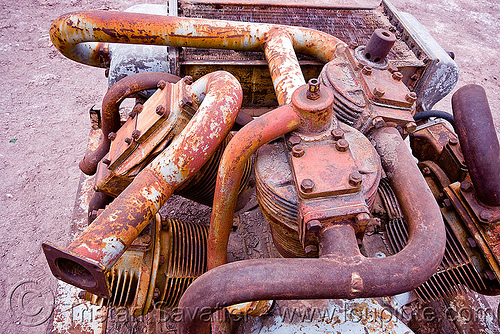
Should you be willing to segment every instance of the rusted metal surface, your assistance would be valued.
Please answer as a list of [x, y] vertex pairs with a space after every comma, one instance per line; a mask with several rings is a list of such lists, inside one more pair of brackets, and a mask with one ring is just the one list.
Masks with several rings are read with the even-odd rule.
[[55, 276], [65, 281], [83, 288], [102, 297], [109, 297], [109, 288], [104, 274], [121, 256], [178, 186], [195, 173], [203, 166], [228, 133], [236, 119], [242, 99], [240, 85], [231, 74], [223, 72], [216, 72], [199, 80], [193, 86], [195, 92], [203, 91], [207, 93], [196, 114], [179, 137], [154, 160], [104, 211], [86, 230], [64, 250], [48, 244], [43, 244], [44, 251], [52, 271]]
[[181, 78], [167, 73], [149, 72], [131, 75], [121, 80], [110, 88], [104, 97], [103, 102], [103, 106], [101, 118], [101, 126], [103, 134], [101, 142], [96, 150], [88, 152], [80, 163], [80, 169], [88, 175], [92, 175], [96, 172], [97, 164], [105, 155], [109, 150], [111, 142], [109, 138], [110, 133], [115, 132], [120, 128], [120, 121], [119, 108], [121, 103], [126, 98], [132, 94], [139, 92], [143, 90], [155, 88], [160, 80], [164, 80], [168, 82], [176, 82]]
[[366, 59], [375, 63], [382, 63], [386, 58], [394, 44], [396, 40], [396, 36], [388, 30], [382, 29], [376, 29], [370, 39], [366, 46], [362, 52], [363, 55]]
[[500, 206], [500, 148], [491, 113], [488, 103], [485, 91], [481, 86], [475, 85], [468, 85], [461, 88], [453, 95], [452, 102], [453, 110], [455, 118], [457, 131], [465, 158], [474, 187], [475, 196], [486, 206]]
[[[302, 299], [367, 297], [392, 295], [416, 288], [434, 273], [442, 258], [445, 247], [445, 231], [438, 205], [433, 204], [433, 197], [397, 130], [390, 128], [377, 130], [373, 135], [384, 166], [409, 224], [410, 238], [408, 245], [398, 254], [385, 258], [365, 258], [360, 253], [353, 228], [349, 225], [337, 225], [329, 227], [319, 234], [321, 259], [273, 259], [241, 261], [227, 264], [211, 270], [198, 278], [188, 289], [181, 299], [178, 307], [186, 314], [192, 315], [203, 308], [213, 311], [218, 308], [246, 301], [269, 299]], [[179, 324], [180, 333], [203, 333], [208, 331], [206, 324], [197, 317], [192, 317]]]
[[208, 270], [223, 264], [227, 263], [227, 244], [233, 220], [239, 186], [246, 162], [257, 149], [269, 141], [293, 130], [299, 125], [299, 117], [289, 105], [285, 105], [254, 120], [241, 129], [231, 141], [225, 151], [220, 165], [215, 192], [214, 205], [212, 211], [209, 236], [207, 249], [208, 255]]
[[[283, 1], [257, 0], [243, 5], [252, 6], [269, 6], [302, 7], [325, 8], [334, 8], [336, 9], [341, 8], [364, 9], [375, 9], [381, 2], [377, 0], [354, 0], [356, 1], [338, 0], [325, 2], [314, 0], [299, 0]], [[233, 0], [188, 0], [183, 2], [187, 4], [194, 3], [198, 3], [214, 5], [227, 4], [233, 4], [242, 5], [241, 1]]]

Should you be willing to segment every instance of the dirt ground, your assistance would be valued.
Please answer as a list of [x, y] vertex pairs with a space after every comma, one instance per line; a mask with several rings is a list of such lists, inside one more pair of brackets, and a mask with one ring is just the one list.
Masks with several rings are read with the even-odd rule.
[[[66, 59], [51, 45], [48, 32], [51, 21], [62, 14], [73, 11], [94, 9], [123, 10], [140, 1], [34, 0], [7, 1], [0, 0], [0, 131], [0, 211], [2, 215], [0, 225], [0, 333], [43, 333], [47, 331], [48, 322], [34, 327], [23, 327], [20, 314], [11, 310], [13, 297], [19, 287], [27, 284], [40, 291], [56, 288], [56, 279], [51, 275], [40, 246], [42, 242], [49, 241], [59, 245], [66, 245], [75, 237], [69, 234], [71, 217], [80, 175], [78, 163], [85, 151], [89, 126], [88, 110], [94, 105], [99, 105], [107, 87], [103, 70], [82, 65]], [[453, 0], [447, 1], [393, 0], [393, 4], [400, 10], [412, 13], [430, 32], [445, 49], [454, 52], [461, 72], [458, 87], [471, 83], [483, 85], [489, 97], [497, 130], [500, 130], [500, 72], [496, 63], [500, 58], [500, 3], [496, 0]], [[442, 110], [451, 110], [449, 96], [436, 106]], [[36, 313], [39, 309], [24, 310]], [[46, 298], [41, 295], [30, 298]]]

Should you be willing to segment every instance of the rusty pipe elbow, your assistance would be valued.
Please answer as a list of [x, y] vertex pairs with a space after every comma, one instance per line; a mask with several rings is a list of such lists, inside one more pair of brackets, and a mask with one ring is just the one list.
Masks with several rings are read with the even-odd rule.
[[207, 75], [203, 80], [206, 95], [197, 112], [179, 136], [175, 137], [171, 144], [150, 163], [134, 180], [99, 216], [92, 224], [65, 249], [45, 243], [42, 246], [52, 272], [59, 279], [105, 298], [110, 296], [105, 274], [137, 237], [165, 202], [178, 187], [193, 175], [208, 161], [212, 154], [228, 134], [234, 123], [242, 103], [242, 89], [237, 79], [228, 72], [218, 71]]

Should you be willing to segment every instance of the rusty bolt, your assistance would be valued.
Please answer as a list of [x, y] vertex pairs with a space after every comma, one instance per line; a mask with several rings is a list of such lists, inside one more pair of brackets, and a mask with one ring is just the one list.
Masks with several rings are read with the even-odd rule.
[[359, 213], [356, 217], [355, 219], [356, 223], [362, 225], [367, 224], [371, 217], [370, 216], [368, 213]]
[[383, 97], [381, 96], [385, 95], [385, 90], [384, 92], [383, 88], [379, 87], [375, 87], [373, 91], [374, 96], [379, 97]]
[[316, 246], [314, 245], [307, 245], [305, 248], [305, 253], [308, 254], [315, 252], [319, 251], [318, 250]]
[[361, 185], [362, 181], [362, 175], [358, 172], [354, 172], [349, 175], [349, 184], [354, 187], [357, 187]]
[[424, 167], [422, 170], [423, 175], [426, 175], [427, 176], [431, 174], [431, 171], [429, 167]]
[[305, 193], [311, 193], [314, 189], [315, 185], [313, 181], [310, 179], [303, 179], [301, 183], [301, 190]]
[[339, 151], [343, 152], [347, 151], [349, 147], [349, 143], [344, 139], [339, 139], [335, 144], [336, 149]]
[[459, 142], [457, 138], [453, 137], [451, 138], [450, 138], [448, 142], [449, 142], [450, 145], [454, 146], [458, 145]]
[[135, 111], [131, 111], [128, 115], [130, 118], [134, 118], [137, 114]]
[[132, 138], [128, 137], [124, 139], [125, 142], [130, 145], [132, 142], [133, 141]]
[[491, 270], [487, 269], [485, 272], [483, 277], [491, 281], [496, 280], [496, 278], [494, 274]]
[[300, 137], [296, 135], [292, 135], [288, 140], [289, 143], [292, 147], [301, 143], [301, 139]]
[[371, 75], [372, 71], [372, 68], [369, 66], [364, 66], [362, 70], [362, 73], [365, 75]]
[[135, 130], [131, 133], [133, 134], [131, 135], [134, 140], [136, 140], [140, 137], [141, 133], [139, 130]]
[[108, 165], [111, 163], [110, 159], [106, 158], [105, 158], [103, 159], [102, 160], [103, 164]]
[[416, 81], [418, 79], [418, 75], [416, 74], [415, 74], [411, 76], [411, 80], [414, 81]]
[[115, 132], [110, 132], [108, 135], [108, 139], [111, 141], [115, 140], [117, 135]]
[[392, 74], [392, 78], [397, 81], [401, 81], [403, 77], [402, 73], [400, 72], [395, 72]]
[[309, 232], [317, 234], [320, 232], [322, 226], [320, 221], [318, 220], [311, 220], [307, 222], [306, 227], [306, 231]]
[[160, 296], [160, 292], [159, 288], [155, 288], [154, 290], [153, 297], [155, 299], [159, 297]]
[[409, 133], [413, 133], [417, 128], [417, 124], [414, 122], [408, 122], [405, 127], [406, 131]]
[[408, 93], [407, 93], [405, 97], [406, 100], [411, 103], [415, 102], [417, 100], [417, 96], [416, 93], [412, 92]]
[[302, 145], [298, 144], [298, 145], [293, 146], [292, 151], [292, 155], [297, 158], [302, 157], [305, 153], [305, 152]]
[[160, 116], [163, 116], [165, 112], [165, 107], [162, 105], [158, 105], [156, 108], [156, 114]]
[[394, 73], [398, 71], [398, 69], [394, 64], [390, 63], [389, 64], [388, 69], [390, 73]]
[[91, 220], [92, 220], [96, 219], [98, 215], [98, 211], [96, 210], [92, 210], [91, 214], [90, 215]]
[[85, 298], [86, 292], [85, 290], [81, 290], [78, 294], [78, 298], [83, 299]]
[[338, 128], [331, 130], [332, 138], [333, 136], [334, 140], [339, 140], [343, 138], [344, 138], [344, 131], [342, 129]]
[[187, 85], [191, 85], [193, 83], [193, 79], [192, 76], [186, 76], [182, 79]]
[[136, 112], [138, 114], [140, 114], [143, 110], [144, 108], [142, 104], [140, 103], [138, 103], [134, 106], [133, 111]]
[[451, 201], [449, 200], [451, 199], [445, 198], [443, 201], [443, 206], [447, 208], [450, 208], [452, 205]]
[[472, 191], [473, 190], [473, 186], [471, 182], [466, 180], [464, 181], [462, 181], [460, 185], [460, 188], [462, 191], [467, 193]]
[[316, 99], [320, 98], [320, 83], [318, 79], [314, 78], [308, 81], [308, 89], [306, 93], [306, 95], [307, 99], [312, 100], [318, 100]]
[[163, 90], [166, 86], [167, 83], [164, 80], [160, 80], [157, 84], [157, 88], [160, 88], [158, 89]]
[[165, 256], [160, 256], [159, 259], [159, 266], [163, 265], [165, 262]]
[[385, 122], [382, 117], [378, 116], [373, 119], [372, 124], [376, 129], [380, 128], [384, 126]]
[[486, 210], [482, 210], [480, 214], [480, 218], [482, 221], [489, 222], [493, 219], [493, 214], [490, 210], [484, 209]]
[[472, 238], [467, 238], [467, 243], [468, 243], [470, 247], [474, 248], [478, 246], [477, 245], [476, 241]]

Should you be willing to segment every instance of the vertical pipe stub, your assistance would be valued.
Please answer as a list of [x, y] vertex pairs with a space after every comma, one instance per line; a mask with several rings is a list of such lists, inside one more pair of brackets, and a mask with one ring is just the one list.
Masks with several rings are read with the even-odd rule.
[[375, 63], [382, 63], [385, 59], [389, 53], [396, 40], [395, 35], [389, 31], [385, 29], [376, 29], [372, 35], [368, 43], [363, 51], [363, 56], [368, 60]]
[[320, 83], [318, 79], [314, 78], [308, 81], [308, 90], [306, 94], [306, 97], [310, 100], [317, 100], [319, 97], [320, 99]]

